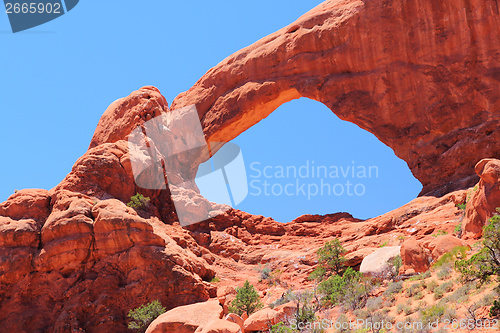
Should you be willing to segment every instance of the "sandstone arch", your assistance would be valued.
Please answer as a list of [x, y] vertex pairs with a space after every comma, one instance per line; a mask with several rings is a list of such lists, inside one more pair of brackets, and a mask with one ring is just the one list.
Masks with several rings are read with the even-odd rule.
[[422, 195], [441, 195], [455, 189], [474, 184], [477, 180], [474, 170], [475, 163], [483, 157], [500, 157], [500, 149], [496, 144], [500, 138], [500, 133], [496, 130], [500, 113], [500, 20], [498, 0], [389, 1], [385, 0], [330, 0], [316, 7], [288, 26], [231, 55], [209, 71], [189, 90], [177, 96], [172, 105], [172, 110], [195, 103], [208, 141], [227, 142], [267, 116], [281, 104], [300, 97], [307, 97], [323, 103], [342, 119], [352, 122], [375, 135], [407, 163], [413, 174], [423, 185]]

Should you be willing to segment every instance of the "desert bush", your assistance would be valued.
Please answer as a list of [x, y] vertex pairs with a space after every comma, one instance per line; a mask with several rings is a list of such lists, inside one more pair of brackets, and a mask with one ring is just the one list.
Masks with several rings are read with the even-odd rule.
[[152, 302], [139, 307], [135, 309], [129, 311], [128, 316], [131, 320], [128, 325], [128, 329], [134, 330], [138, 332], [144, 333], [148, 327], [159, 315], [163, 314], [166, 310], [162, 305], [158, 299]]
[[270, 304], [270, 307], [273, 308], [280, 305], [287, 303], [295, 299], [296, 296], [295, 295], [292, 291], [291, 289], [288, 289], [282, 296]]
[[254, 287], [246, 280], [243, 286], [237, 289], [237, 293], [235, 299], [231, 303], [228, 310], [241, 316], [245, 312], [249, 315], [259, 309], [263, 307], [258, 294]]
[[298, 331], [296, 330], [291, 328], [290, 326], [283, 322], [280, 322], [275, 325], [272, 325], [269, 331], [269, 333], [295, 333]]
[[367, 310], [371, 312], [376, 310], [380, 309], [383, 303], [383, 301], [382, 297], [376, 297], [374, 298], [368, 298], [366, 302], [366, 306]]
[[397, 306], [396, 310], [397, 314], [400, 314], [404, 312], [405, 315], [409, 315], [413, 313], [411, 306], [412, 305], [401, 303], [400, 302]]
[[421, 291], [420, 291], [416, 293], [413, 298], [416, 300], [419, 300], [423, 298], [424, 296], [423, 292]]
[[445, 307], [436, 305], [432, 306], [421, 310], [420, 314], [420, 318], [424, 324], [424, 325], [428, 325], [428, 323], [433, 322], [440, 319], [444, 315]]
[[461, 273], [461, 277], [464, 282], [477, 281], [481, 284], [485, 282], [493, 275], [498, 276], [500, 273], [500, 216], [497, 212], [491, 219], [490, 217], [488, 224], [483, 229], [483, 236], [482, 247], [479, 252], [475, 254], [469, 259], [458, 260], [455, 265], [456, 269]]
[[437, 268], [442, 266], [446, 264], [450, 264], [456, 261], [456, 260], [460, 260], [466, 257], [466, 255], [469, 250], [470, 249], [466, 246], [456, 246], [451, 250], [443, 255], [433, 264], [433, 268]]
[[378, 311], [370, 312], [370, 315], [365, 320], [363, 324], [363, 328], [368, 330], [366, 331], [369, 332], [375, 332], [373, 333], [381, 332], [379, 333], [385, 332], [385, 328], [383, 327], [382, 327], [381, 323], [393, 323], [395, 319], [389, 316], [388, 316], [386, 312], [382, 310], [383, 311]]
[[448, 265], [443, 265], [441, 269], [437, 272], [437, 275], [438, 279], [443, 280], [447, 279], [451, 277], [452, 270], [450, 266]]
[[305, 291], [303, 292], [295, 293], [293, 298], [297, 301], [297, 311], [294, 316], [294, 319], [299, 326], [300, 324], [305, 326], [308, 323], [314, 322], [316, 318], [315, 315], [315, 308], [312, 301], [315, 295], [312, 291]]
[[257, 270], [259, 273], [260, 277], [259, 281], [267, 280], [271, 278], [271, 274], [272, 272], [271, 268], [267, 266], [267, 265], [263, 267], [259, 264]]
[[427, 283], [427, 290], [429, 290], [429, 292], [434, 292], [435, 288], [439, 286], [438, 285], [437, 281], [433, 280], [432, 280]]
[[332, 274], [336, 274], [339, 275], [344, 269], [344, 263], [346, 260], [343, 255], [347, 252], [342, 246], [338, 238], [328, 242], [321, 248], [317, 250], [318, 266], [310, 275], [308, 279], [321, 281], [323, 280]]
[[412, 297], [416, 295], [420, 290], [421, 288], [419, 283], [415, 283], [411, 285], [409, 285], [406, 289], [406, 297]]
[[494, 302], [498, 296], [498, 293], [494, 291], [483, 296], [479, 302], [480, 307], [485, 306], [492, 306]]
[[471, 285], [469, 284], [464, 284], [464, 285], [460, 287], [451, 295], [447, 297], [447, 298], [450, 303], [465, 303], [467, 302], [469, 298], [468, 296], [471, 289]]
[[322, 300], [324, 304], [333, 305], [341, 305], [348, 309], [353, 310], [364, 307], [369, 293], [372, 289], [372, 285], [369, 279], [363, 278], [362, 273], [355, 271], [349, 266], [342, 276], [338, 275], [334, 275], [319, 284], [318, 290], [324, 295]]
[[142, 209], [146, 207], [150, 200], [150, 198], [149, 197], [145, 197], [141, 194], [139, 193], [135, 193], [137, 194], [131, 197], [131, 200], [128, 204], [127, 202], [127, 206], [136, 209]]
[[358, 319], [363, 319], [363, 320], [369, 317], [370, 313], [366, 308], [362, 308], [364, 309], [357, 309], [353, 311], [354, 316]]
[[399, 275], [399, 270], [400, 268], [403, 264], [402, 259], [400, 255], [398, 255], [388, 260], [388, 264], [392, 274], [390, 275], [394, 276], [394, 277]]
[[456, 311], [453, 307], [448, 306], [444, 306], [445, 309], [442, 317], [443, 317], [444, 320], [449, 320], [450, 322], [454, 320], [458, 319], [458, 317]]
[[393, 295], [393, 294], [397, 294], [402, 290], [403, 286], [403, 282], [401, 281], [397, 282], [393, 282], [389, 284], [387, 288], [383, 293], [383, 295], [387, 297]]
[[220, 278], [216, 276], [213, 278], [212, 278], [210, 282], [212, 283], [216, 283], [220, 282]]
[[418, 274], [419, 275], [412, 276], [412, 277], [407, 280], [409, 281], [420, 281], [430, 277], [431, 276], [431, 272], [430, 271], [426, 271], [426, 272]]

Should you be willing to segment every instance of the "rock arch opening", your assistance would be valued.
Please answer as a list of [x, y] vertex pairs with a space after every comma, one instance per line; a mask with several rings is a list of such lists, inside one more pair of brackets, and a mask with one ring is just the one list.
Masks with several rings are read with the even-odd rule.
[[416, 197], [421, 189], [421, 185], [413, 176], [406, 163], [397, 157], [391, 149], [382, 143], [372, 134], [351, 123], [341, 120], [322, 103], [306, 98], [302, 98], [285, 103], [279, 107], [266, 118], [239, 135], [231, 142], [239, 145], [245, 162], [248, 187], [248, 195], [236, 208], [255, 214], [273, 217], [276, 221], [285, 222], [290, 221], [303, 214], [326, 214], [338, 212], [347, 212], [358, 218], [364, 219], [383, 214], [404, 204]]

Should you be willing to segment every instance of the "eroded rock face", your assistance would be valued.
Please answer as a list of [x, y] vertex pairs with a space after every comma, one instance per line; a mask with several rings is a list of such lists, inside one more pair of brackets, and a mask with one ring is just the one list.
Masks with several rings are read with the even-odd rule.
[[455, 189], [468, 187], [477, 183], [477, 177], [472, 171], [475, 164], [485, 156], [500, 157], [498, 122], [500, 106], [500, 18], [498, 4], [493, 1], [460, 1], [452, 0], [415, 2], [343, 0], [330, 0], [319, 5], [288, 26], [231, 55], [209, 71], [189, 90], [179, 95], [172, 103], [172, 110], [192, 104], [196, 105], [208, 141], [227, 142], [264, 118], [282, 104], [301, 97], [307, 97], [323, 103], [342, 119], [352, 122], [374, 134], [408, 164], [413, 174], [424, 185], [421, 194], [442, 195]]
[[496, 212], [496, 208], [500, 206], [500, 161], [495, 159], [483, 159], [475, 166], [475, 170], [480, 178], [479, 184], [470, 191], [470, 198], [466, 208], [466, 213], [463, 225], [463, 232], [464, 238], [479, 238], [482, 234], [483, 228], [489, 218]]
[[192, 251], [186, 251], [168, 235], [176, 235], [169, 231], [173, 211], [163, 199], [168, 198], [164, 191], [151, 191], [149, 195], [155, 203], [136, 211], [125, 204], [136, 190], [127, 165], [127, 150], [123, 140], [116, 143], [106, 143], [91, 149], [77, 161], [71, 173], [56, 187], [50, 191], [38, 190], [23, 190], [14, 194], [0, 206], [0, 324], [8, 332], [28, 332], [38, 331], [65, 332], [83, 330], [87, 332], [127, 332], [127, 315], [129, 310], [156, 299], [169, 309], [185, 304], [207, 300], [216, 295], [216, 288], [207, 282], [215, 275], [213, 268], [198, 255], [203, 254], [199, 245], [193, 245]]

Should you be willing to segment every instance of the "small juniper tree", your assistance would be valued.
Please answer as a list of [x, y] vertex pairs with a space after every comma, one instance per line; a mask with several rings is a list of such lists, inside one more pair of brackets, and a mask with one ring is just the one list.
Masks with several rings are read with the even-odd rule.
[[242, 288], [237, 288], [237, 294], [235, 299], [231, 303], [229, 310], [241, 316], [245, 311], [249, 315], [259, 309], [263, 307], [258, 294], [254, 287], [246, 280]]
[[333, 273], [339, 275], [343, 271], [344, 267], [344, 263], [346, 260], [343, 255], [347, 252], [342, 246], [338, 238], [328, 242], [321, 248], [317, 250], [318, 263], [318, 267], [310, 274], [309, 279], [323, 280]]
[[144, 333], [155, 318], [164, 313], [166, 310], [162, 305], [158, 299], [152, 302], [144, 305], [135, 309], [129, 311], [128, 317], [132, 319], [127, 327], [130, 329], [135, 330], [138, 332]]

